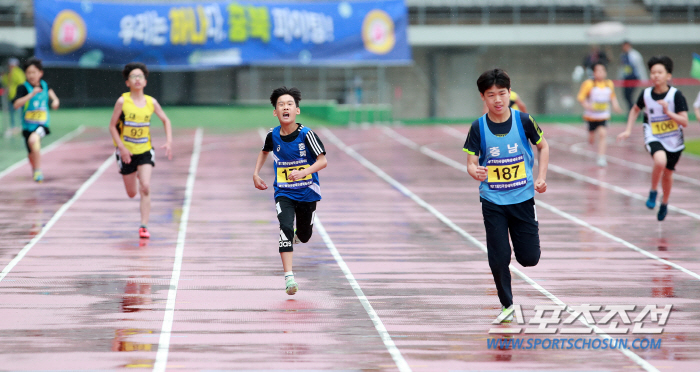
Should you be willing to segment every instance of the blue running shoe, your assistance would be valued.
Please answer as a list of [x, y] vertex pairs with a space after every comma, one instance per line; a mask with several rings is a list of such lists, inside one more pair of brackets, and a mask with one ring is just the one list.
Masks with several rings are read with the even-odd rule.
[[664, 203], [660, 204], [660, 208], [657, 215], [658, 221], [663, 221], [665, 218], [667, 214], [667, 204], [662, 204]]
[[650, 190], [648, 201], [647, 199], [646, 204], [647, 208], [652, 209], [655, 207], [658, 191], [652, 190], [651, 192]]
[[33, 180], [38, 183], [44, 182], [43, 181], [44, 177], [42, 172], [40, 171], [42, 170], [35, 170], [33, 174]]

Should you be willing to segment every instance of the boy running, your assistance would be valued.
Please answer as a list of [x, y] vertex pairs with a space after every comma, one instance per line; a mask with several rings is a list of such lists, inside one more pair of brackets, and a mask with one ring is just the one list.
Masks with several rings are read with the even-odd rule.
[[157, 101], [150, 96], [144, 94], [144, 89], [147, 84], [148, 70], [143, 63], [133, 62], [126, 65], [123, 70], [123, 76], [130, 91], [122, 95], [116, 102], [109, 126], [110, 133], [117, 148], [115, 154], [128, 196], [133, 199], [139, 191], [141, 197], [140, 202], [141, 224], [139, 230], [139, 238], [151, 238], [147, 228], [151, 208], [150, 185], [152, 169], [155, 165], [155, 154], [152, 146], [150, 132], [150, 121], [154, 112], [163, 123], [166, 134], [166, 143], [162, 146], [168, 159], [172, 160], [172, 134], [170, 121]]
[[589, 142], [592, 146], [595, 141], [595, 137], [598, 137], [598, 150], [597, 165], [601, 167], [607, 166], [607, 162], [605, 157], [606, 149], [607, 123], [611, 116], [610, 108], [611, 104], [616, 113], [622, 112], [615, 94], [614, 87], [612, 80], [607, 79], [607, 71], [605, 65], [599, 62], [593, 63], [593, 79], [586, 80], [582, 84], [577, 98], [584, 109], [583, 119], [588, 122], [589, 138]]
[[[296, 88], [279, 87], [273, 91], [270, 100], [274, 108], [273, 115], [278, 118], [280, 125], [269, 131], [262, 149], [258, 156], [253, 177], [254, 184], [257, 189], [265, 190], [269, 187], [259, 176], [259, 172], [271, 151], [274, 162], [275, 179], [273, 184], [277, 215], [280, 225], [279, 250], [282, 260], [287, 295], [294, 295], [300, 288], [295, 281], [292, 269], [293, 257], [293, 244], [305, 243], [311, 238], [317, 201], [321, 200], [318, 172], [327, 166], [326, 153], [323, 144], [318, 136], [308, 128], [296, 122], [296, 117], [300, 112], [299, 103], [302, 93]], [[296, 229], [293, 228], [296, 214]]]
[[649, 209], [653, 209], [656, 204], [658, 183], [661, 179], [663, 194], [657, 217], [658, 221], [663, 221], [667, 214], [667, 206], [673, 183], [673, 173], [676, 165], [685, 147], [682, 128], [688, 126], [688, 107], [685, 98], [677, 88], [668, 85], [672, 77], [673, 63], [668, 56], [655, 56], [650, 59], [647, 64], [650, 70], [650, 77], [653, 87], [646, 88], [640, 95], [636, 103], [629, 112], [626, 129], [616, 137], [620, 141], [629, 137], [633, 126], [641, 110], [644, 110], [643, 129], [646, 147], [654, 161], [651, 180], [651, 188], [646, 205]]
[[41, 168], [41, 139], [50, 133], [49, 125], [50, 121], [49, 114], [49, 100], [51, 100], [50, 107], [55, 110], [59, 108], [60, 102], [55, 93], [43, 79], [43, 68], [41, 60], [32, 57], [25, 64], [26, 81], [17, 87], [16, 94], [13, 103], [14, 109], [22, 108], [22, 131], [28, 153], [28, 158], [32, 168], [33, 180], [37, 182], [42, 182], [44, 178]]
[[[542, 193], [548, 188], [545, 182], [549, 156], [549, 147], [533, 117], [508, 107], [510, 91], [510, 78], [503, 69], [493, 69], [485, 72], [478, 78], [477, 84], [482, 99], [488, 107], [489, 112], [473, 122], [463, 149], [468, 155], [468, 172], [476, 180], [480, 181], [480, 198], [486, 233], [488, 259], [502, 308], [498, 319], [507, 322], [512, 320], [514, 311], [509, 266], [511, 259], [511, 249], [508, 236], [512, 239], [516, 260], [523, 266], [535, 266], [540, 258], [540, 244], [534, 196], [535, 190]], [[538, 148], [539, 172], [535, 180], [532, 171], [534, 160], [530, 142]]]

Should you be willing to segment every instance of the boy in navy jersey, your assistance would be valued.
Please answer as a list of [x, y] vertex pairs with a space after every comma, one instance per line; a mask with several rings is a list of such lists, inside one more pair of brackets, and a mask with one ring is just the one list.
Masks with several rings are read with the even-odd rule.
[[[540, 129], [531, 115], [509, 108], [510, 78], [502, 68], [485, 71], [478, 79], [477, 84], [482, 99], [488, 108], [488, 112], [473, 122], [463, 149], [468, 155], [468, 172], [475, 180], [480, 181], [480, 198], [486, 234], [488, 260], [497, 289], [498, 296], [502, 306], [501, 313], [497, 319], [506, 322], [512, 321], [514, 309], [509, 266], [511, 259], [511, 249], [508, 237], [510, 233], [516, 260], [523, 266], [536, 266], [540, 258], [540, 243], [534, 196], [536, 191], [542, 193], [547, 190], [546, 177], [549, 155], [549, 149]], [[534, 157], [530, 143], [538, 149], [539, 172], [535, 179], [533, 172]]]
[[651, 178], [651, 188], [646, 205], [650, 210], [655, 207], [658, 194], [657, 188], [660, 180], [663, 190], [663, 194], [657, 215], [658, 221], [663, 221], [667, 214], [667, 206], [673, 183], [673, 174], [676, 165], [685, 147], [682, 127], [688, 126], [688, 107], [684, 96], [678, 89], [669, 85], [672, 76], [673, 66], [672, 60], [666, 56], [654, 56], [647, 62], [650, 70], [650, 79], [654, 86], [643, 90], [636, 103], [629, 112], [626, 129], [616, 137], [620, 141], [629, 137], [632, 128], [640, 112], [644, 110], [643, 128], [646, 147], [652, 157], [654, 163]]
[[[317, 201], [321, 200], [320, 184], [317, 172], [327, 166], [326, 154], [323, 144], [318, 136], [308, 128], [296, 122], [296, 117], [300, 112], [299, 103], [302, 93], [296, 88], [279, 87], [273, 91], [270, 100], [274, 108], [273, 115], [278, 118], [280, 125], [271, 129], [268, 133], [263, 147], [258, 157], [253, 177], [255, 187], [264, 191], [269, 187], [259, 176], [259, 172], [271, 151], [273, 155], [275, 179], [273, 184], [277, 215], [280, 225], [279, 249], [285, 274], [286, 293], [293, 296], [299, 289], [292, 270], [293, 244], [306, 243], [311, 238]], [[293, 228], [296, 214], [296, 229]]]

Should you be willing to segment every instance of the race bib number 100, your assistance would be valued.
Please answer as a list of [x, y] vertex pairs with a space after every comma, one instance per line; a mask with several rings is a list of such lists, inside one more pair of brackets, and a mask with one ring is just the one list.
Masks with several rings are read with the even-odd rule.
[[489, 160], [486, 165], [488, 170], [488, 176], [487, 180], [490, 190], [500, 190], [504, 191], [522, 187], [527, 184], [527, 176], [523, 154], [518, 156], [505, 158], [494, 158]]
[[673, 132], [678, 130], [678, 126], [676, 122], [672, 120], [667, 120], [663, 121], [651, 122], [652, 134], [655, 135], [659, 135], [668, 133]]
[[309, 186], [313, 183], [311, 173], [302, 179], [290, 180], [291, 172], [295, 170], [301, 171], [309, 167], [308, 163], [304, 158], [299, 160], [285, 162], [281, 161], [277, 163], [277, 175], [276, 179], [278, 187], [288, 189], [297, 189]]

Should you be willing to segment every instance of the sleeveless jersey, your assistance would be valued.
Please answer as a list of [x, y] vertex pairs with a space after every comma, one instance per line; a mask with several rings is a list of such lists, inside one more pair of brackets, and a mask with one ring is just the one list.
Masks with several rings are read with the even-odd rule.
[[123, 94], [124, 100], [120, 121], [117, 126], [122, 141], [128, 151], [135, 155], [144, 153], [150, 151], [152, 148], [150, 132], [150, 120], [154, 111], [153, 98], [145, 94], [146, 105], [143, 107], [136, 107], [129, 91]]
[[306, 127], [301, 128], [299, 134], [295, 140], [290, 142], [283, 141], [280, 132], [282, 127], [278, 126], [272, 130], [273, 154], [275, 178], [274, 184], [275, 197], [284, 196], [296, 201], [311, 202], [321, 200], [320, 186], [318, 174], [314, 173], [302, 179], [294, 181], [289, 179], [289, 174], [294, 170], [301, 170], [307, 168], [315, 163], [316, 159], [313, 158], [310, 151], [306, 149], [305, 139], [310, 129]]
[[[647, 118], [643, 125], [645, 144], [652, 142], [660, 142], [667, 151], [672, 152], [677, 152], [685, 149], [683, 134], [681, 127], [667, 115], [663, 111], [663, 107], [651, 98], [652, 86], [644, 90], [644, 95], [645, 111]], [[675, 105], [674, 100], [677, 89], [671, 86], [664, 99], [668, 104], [668, 111], [675, 112]]]
[[480, 184], [480, 196], [496, 205], [507, 205], [521, 203], [534, 197], [534, 183], [532, 173], [532, 169], [534, 162], [533, 154], [520, 119], [520, 111], [511, 109], [512, 124], [509, 133], [502, 137], [498, 137], [491, 132], [486, 121], [486, 114], [479, 119], [479, 128], [481, 135], [481, 148], [479, 162], [481, 166], [487, 167], [488, 171], [487, 179]]
[[583, 116], [585, 120], [592, 121], [601, 121], [610, 119], [611, 115], [611, 110], [610, 108], [614, 91], [614, 86], [612, 80], [605, 80], [600, 84], [594, 81], [592, 82], [592, 86], [589, 91], [586, 100], [590, 104], [590, 109], [586, 109]]
[[[22, 125], [24, 130], [32, 131], [36, 130], [39, 126], [49, 127], [49, 101], [48, 86], [45, 81], [41, 80], [40, 83], [42, 91], [26, 102], [22, 109]], [[29, 95], [33, 92], [34, 88], [27, 80], [24, 84]]]

